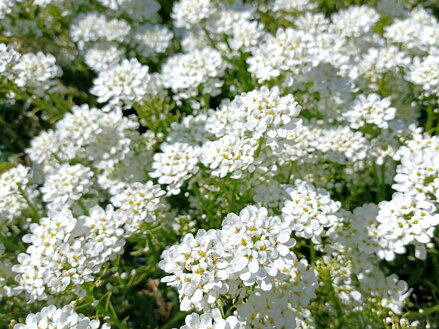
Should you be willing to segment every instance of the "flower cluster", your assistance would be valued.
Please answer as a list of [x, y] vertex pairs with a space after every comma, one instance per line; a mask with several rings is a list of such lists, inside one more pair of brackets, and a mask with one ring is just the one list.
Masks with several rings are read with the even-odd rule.
[[221, 79], [223, 77], [225, 69], [225, 64], [219, 52], [209, 47], [201, 49], [196, 49], [189, 53], [185, 54], [177, 54], [169, 58], [162, 68], [161, 76], [164, 87], [172, 89], [175, 100], [188, 99], [198, 96], [201, 88], [201, 93], [206, 95], [215, 96], [219, 94], [223, 83]]
[[390, 201], [384, 201], [379, 204], [379, 211], [377, 219], [380, 224], [378, 228], [379, 234], [385, 240], [385, 245], [379, 255], [383, 258], [390, 260], [394, 259], [395, 254], [405, 253], [407, 245], [412, 244], [416, 246], [416, 256], [422, 259], [426, 258], [426, 247], [433, 237], [435, 228], [439, 223], [439, 215], [437, 211], [439, 185], [439, 167], [438, 163], [439, 155], [439, 142], [436, 137], [430, 137], [423, 135], [415, 135], [406, 145], [401, 147], [396, 156], [401, 162], [396, 169], [395, 182], [392, 186], [396, 191]]
[[136, 102], [139, 102], [147, 97], [148, 94], [153, 92], [149, 87], [149, 82], [152, 79], [148, 72], [148, 66], [143, 65], [135, 59], [128, 60], [124, 59], [118, 64], [99, 73], [99, 75], [94, 81], [94, 85], [90, 92], [98, 97], [97, 101], [103, 103], [108, 101], [109, 108], [117, 106], [130, 107]]
[[314, 243], [318, 243], [325, 227], [332, 227], [337, 221], [336, 213], [340, 207], [339, 202], [332, 201], [327, 191], [323, 189], [316, 190], [314, 186], [303, 181], [297, 181], [294, 187], [286, 188], [288, 196], [282, 208], [282, 212], [285, 219], [296, 234], [304, 238], [310, 238]]
[[73, 287], [75, 293], [79, 295], [84, 294], [80, 286], [85, 282], [93, 281], [93, 274], [99, 273], [101, 266], [109, 259], [122, 252], [124, 243], [123, 230], [118, 222], [113, 219], [114, 212], [112, 208], [102, 209], [98, 207], [90, 209], [90, 216], [81, 217], [81, 219], [73, 217], [71, 211], [65, 208], [46, 218], [42, 218], [39, 224], [31, 224], [29, 233], [23, 237], [23, 241], [31, 244], [25, 253], [18, 254], [18, 264], [13, 266], [13, 271], [17, 273], [16, 279], [18, 284], [17, 289], [26, 291], [30, 302], [47, 298], [46, 288], [51, 293], [64, 292], [69, 286]]
[[59, 308], [53, 305], [51, 305], [41, 309], [41, 311], [35, 314], [32, 313], [27, 316], [25, 323], [16, 324], [13, 329], [31, 329], [36, 327], [43, 329], [55, 328], [64, 329], [78, 329], [82, 328], [99, 329], [97, 328], [106, 329], [110, 327], [106, 324], [100, 325], [99, 320], [91, 320], [87, 317], [81, 314], [77, 314], [73, 309], [73, 307], [69, 305]]
[[173, 274], [161, 280], [178, 289], [181, 301], [180, 307], [182, 310], [197, 309], [210, 310], [220, 305], [221, 296], [225, 296], [242, 305], [238, 306], [238, 318], [252, 328], [260, 321], [267, 322], [270, 316], [263, 311], [265, 306], [260, 302], [265, 300], [269, 304], [275, 303], [273, 312], [285, 311], [283, 322], [295, 314], [287, 311], [289, 306], [306, 306], [314, 295], [317, 282], [315, 271], [308, 269], [306, 260], [298, 260], [292, 249], [296, 242], [291, 237], [291, 230], [288, 224], [278, 217], [268, 215], [267, 209], [248, 205], [238, 215], [231, 213], [225, 217], [220, 230], [199, 230], [195, 236], [189, 234], [184, 237], [181, 244], [170, 247], [162, 255], [163, 259], [160, 263], [161, 269]]
[[335, 328], [406, 329], [438, 327], [436, 298], [439, 294], [437, 268], [439, 205], [439, 19], [433, 2], [414, 0], [341, 1], [323, 0], [226, 1], [212, 0], [77, 0], [0, 0], [0, 295], [1, 303], [0, 326], [18, 329], [178, 328], [185, 329], [312, 329]]
[[25, 167], [21, 164], [16, 167], [10, 169], [3, 173], [0, 173], [0, 231], [6, 228], [14, 218], [18, 218], [22, 212], [26, 210], [31, 206], [33, 206], [33, 202], [38, 195], [38, 191], [35, 189], [35, 185], [32, 184], [32, 174], [30, 169]]

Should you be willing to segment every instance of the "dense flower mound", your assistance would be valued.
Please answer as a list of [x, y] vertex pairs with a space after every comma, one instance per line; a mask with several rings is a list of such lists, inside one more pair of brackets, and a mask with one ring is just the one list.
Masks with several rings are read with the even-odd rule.
[[409, 0], [255, 0], [0, 0], [0, 328], [17, 329], [384, 329], [438, 329], [439, 262], [439, 6], [433, 1]]
[[13, 327], [16, 329], [27, 329], [38, 328], [47, 329], [51, 328], [68, 329], [77, 329], [86, 328], [95, 329], [102, 328], [100, 329], [108, 328], [106, 324], [100, 326], [98, 320], [91, 320], [83, 315], [75, 312], [71, 306], [65, 306], [62, 308], [57, 308], [53, 305], [42, 308], [41, 312], [34, 314], [33, 313], [28, 315], [24, 324], [18, 324]]

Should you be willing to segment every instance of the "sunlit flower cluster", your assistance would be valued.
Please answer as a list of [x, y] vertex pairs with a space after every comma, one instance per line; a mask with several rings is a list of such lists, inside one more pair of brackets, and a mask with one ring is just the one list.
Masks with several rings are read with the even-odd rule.
[[438, 265], [439, 187], [439, 15], [434, 3], [417, 0], [340, 1], [324, 0], [225, 1], [213, 0], [77, 0], [0, 0], [0, 328], [27, 329], [126, 329], [142, 328], [219, 329], [404, 329], [437, 328]]

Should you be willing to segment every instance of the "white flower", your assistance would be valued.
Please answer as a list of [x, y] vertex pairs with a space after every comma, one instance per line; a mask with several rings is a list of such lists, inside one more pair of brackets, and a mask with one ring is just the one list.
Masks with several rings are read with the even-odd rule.
[[187, 315], [185, 319], [185, 324], [179, 329], [244, 329], [245, 327], [243, 323], [239, 322], [235, 316], [230, 316], [225, 319], [223, 319], [219, 310], [220, 309], [215, 309], [208, 313], [204, 313], [201, 315], [194, 313]]
[[327, 191], [323, 189], [316, 189], [313, 185], [303, 181], [296, 181], [294, 187], [287, 188], [287, 192], [289, 197], [285, 202], [282, 211], [285, 221], [287, 221], [297, 236], [307, 238], [311, 238], [314, 243], [321, 243], [320, 237], [323, 233], [324, 229], [333, 226], [337, 220], [335, 215], [341, 206], [339, 202], [332, 201]]
[[114, 259], [115, 256], [122, 253], [125, 243], [123, 226], [124, 222], [122, 217], [115, 213], [112, 206], [108, 205], [106, 209], [96, 206], [90, 209], [88, 216], [82, 216], [81, 218], [84, 222], [84, 226], [89, 229], [90, 235], [89, 241], [85, 244], [84, 248], [86, 248], [88, 257], [96, 257], [102, 264], [109, 259]]
[[398, 47], [391, 45], [392, 46], [373, 48], [368, 49], [367, 53], [363, 55], [359, 63], [359, 69], [362, 74], [366, 77], [370, 79], [374, 82], [381, 78], [384, 73], [389, 72], [393, 72], [398, 74], [400, 69], [409, 67], [411, 60], [409, 56], [405, 53], [401, 51]]
[[203, 146], [201, 150], [200, 160], [203, 164], [212, 170], [211, 174], [220, 177], [224, 177], [230, 173], [232, 178], [239, 178], [243, 175], [245, 171], [251, 172], [255, 170], [253, 164], [254, 158], [257, 147], [257, 143], [254, 139], [248, 138], [241, 138], [230, 135], [225, 135], [225, 136], [215, 141], [207, 141]]
[[231, 38], [229, 42], [231, 48], [235, 51], [250, 52], [256, 48], [264, 34], [263, 31], [263, 25], [256, 21], [249, 21], [243, 20], [240, 24], [236, 26], [236, 29], [233, 29]]
[[199, 152], [199, 148], [195, 148], [187, 144], [182, 143], [168, 144], [164, 143], [161, 147], [162, 153], [155, 153], [152, 167], [154, 171], [150, 173], [150, 176], [154, 178], [158, 178], [158, 183], [167, 185], [168, 194], [178, 194], [183, 183], [194, 174], [198, 172]]
[[386, 26], [384, 36], [391, 42], [396, 43], [413, 53], [417, 53], [431, 50], [437, 48], [438, 45], [439, 23], [432, 13], [421, 6], [418, 6], [411, 11], [406, 18], [394, 20], [393, 24]]
[[419, 86], [424, 92], [425, 96], [435, 95], [439, 97], [439, 57], [436, 53], [436, 55], [430, 55], [422, 59], [418, 58], [415, 58], [414, 62], [410, 68], [407, 76], [407, 80]]
[[53, 294], [62, 292], [69, 288], [80, 296], [81, 286], [84, 282], [94, 282], [94, 275], [98, 274], [105, 263], [123, 252], [123, 247], [125, 243], [123, 226], [125, 221], [109, 205], [105, 210], [96, 206], [91, 208], [89, 216], [82, 216], [78, 219], [73, 216], [71, 211], [66, 208], [51, 212], [50, 217], [41, 218], [39, 223], [31, 223], [30, 228], [30, 233], [23, 236], [23, 242], [31, 244], [24, 253], [19, 254], [17, 258], [18, 264], [12, 266], [12, 270], [17, 273], [16, 280], [18, 284], [17, 291], [25, 291], [30, 302], [47, 299], [48, 293]]
[[189, 115], [183, 117], [180, 122], [175, 122], [171, 123], [169, 135], [167, 137], [166, 141], [171, 144], [178, 143], [185, 143], [189, 145], [196, 146], [201, 146], [205, 142], [212, 137], [211, 133], [207, 131], [206, 123], [207, 119], [206, 113], [202, 112], [195, 116]]
[[[141, 136], [137, 131], [139, 124], [132, 118], [123, 116], [121, 109], [107, 113], [95, 108], [90, 108], [87, 104], [79, 106], [73, 106], [72, 112], [66, 113], [64, 117], [56, 123], [55, 130], [45, 132], [31, 140], [31, 147], [27, 151], [32, 161], [46, 174], [55, 172], [58, 166], [65, 162], [76, 161], [87, 164], [94, 168], [110, 171], [116, 166], [120, 169], [135, 157], [139, 156], [144, 158], [145, 152], [150, 152], [145, 144], [148, 139], [145, 135]], [[132, 169], [140, 170], [142, 163], [138, 163]], [[103, 173], [96, 178], [102, 179]], [[144, 146], [144, 150], [140, 149]]]
[[341, 10], [336, 13], [332, 15], [333, 26], [332, 27], [336, 33], [343, 37], [360, 37], [370, 32], [373, 26], [378, 20], [380, 16], [375, 9], [367, 6], [350, 6], [348, 9]]
[[243, 23], [248, 23], [257, 18], [257, 14], [255, 6], [241, 1], [237, 1], [232, 3], [220, 3], [214, 16], [210, 17], [206, 22], [206, 29], [211, 33], [211, 37], [216, 38], [214, 37], [222, 35], [233, 36], [234, 30], [238, 30], [240, 29], [239, 25]]
[[[81, 151], [80, 149], [89, 143], [99, 131], [99, 119], [98, 119], [102, 112], [95, 108], [91, 108], [86, 104], [78, 106], [72, 106], [72, 113], [66, 113], [64, 117], [56, 123], [55, 139], [58, 139], [58, 143], [63, 144], [67, 144], [66, 147], [70, 144], [69, 151], [67, 152], [64, 147], [60, 151], [66, 154], [67, 159], [74, 158]], [[56, 155], [59, 159], [59, 154]], [[62, 160], [65, 157], [61, 157]]]
[[101, 112], [97, 121], [98, 127], [99, 127], [92, 138], [88, 140], [86, 144], [82, 150], [85, 151], [85, 157], [92, 162], [95, 168], [104, 169], [112, 168], [116, 164], [125, 159], [135, 146], [135, 141], [139, 135], [136, 130], [138, 127], [138, 123], [122, 115], [121, 111], [116, 110], [105, 114]]
[[202, 94], [214, 96], [219, 94], [223, 83], [221, 79], [225, 72], [225, 65], [219, 52], [209, 47], [200, 49], [194, 49], [186, 54], [177, 54], [172, 56], [164, 63], [161, 73], [164, 87], [172, 89], [176, 100], [192, 98], [198, 96], [200, 87]]
[[122, 42], [128, 35], [130, 33], [131, 27], [125, 20], [117, 19], [111, 19], [106, 21], [105, 25], [103, 26], [103, 30], [100, 31], [100, 37], [108, 41], [115, 41]]
[[278, 270], [276, 265], [276, 260], [283, 257], [287, 258], [294, 258], [294, 254], [290, 253], [290, 248], [294, 246], [295, 240], [290, 238], [291, 230], [283, 223], [279, 217], [268, 217], [266, 208], [259, 208], [252, 206], [248, 206], [240, 212], [239, 216], [234, 214], [230, 214], [224, 219], [222, 231], [224, 232], [227, 242], [235, 247], [234, 254], [235, 256], [230, 265], [233, 272], [236, 273], [246, 286], [251, 286], [257, 283], [263, 291], [272, 289], [272, 283], [270, 277], [276, 277]]
[[259, 205], [266, 208], [271, 209], [276, 209], [281, 207], [288, 195], [284, 184], [280, 184], [275, 180], [268, 180], [264, 182], [257, 181], [255, 182], [253, 200]]
[[106, 18], [103, 14], [93, 13], [83, 13], [77, 16], [73, 22], [70, 28], [70, 35], [73, 41], [82, 43], [96, 41], [101, 37], [102, 30], [103, 30], [106, 23]]
[[307, 32], [298, 30], [280, 28], [276, 32], [275, 36], [268, 34], [258, 47], [253, 50], [252, 55], [247, 60], [249, 66], [248, 71], [254, 75], [260, 83], [269, 80], [279, 77], [283, 71], [291, 71], [296, 73], [310, 66], [315, 59], [318, 53], [318, 48], [311, 34]]
[[165, 52], [170, 45], [171, 41], [173, 37], [173, 33], [169, 29], [164, 26], [156, 24], [145, 24], [139, 26], [135, 31], [133, 38], [139, 52], [143, 56], [148, 57]]
[[238, 321], [238, 319], [234, 316], [230, 316], [224, 319], [222, 317], [219, 309], [213, 309], [212, 312], [206, 313], [201, 314], [193, 313], [186, 316], [185, 320], [185, 325], [179, 328], [182, 329], [244, 329], [245, 327], [243, 323]]
[[239, 298], [245, 295], [243, 289], [249, 288], [249, 291], [258, 290], [269, 292], [286, 286], [283, 297], [294, 305], [307, 304], [313, 296], [316, 283], [316, 276], [314, 271], [308, 271], [306, 262], [299, 262], [291, 249], [295, 244], [295, 240], [290, 238], [291, 230], [279, 217], [268, 216], [268, 209], [252, 206], [247, 206], [238, 215], [231, 213], [224, 220], [221, 230], [199, 230], [195, 236], [188, 234], [184, 236], [180, 244], [168, 248], [162, 255], [163, 260], [158, 264], [162, 269], [172, 275], [165, 277], [161, 280], [178, 289], [181, 301], [180, 308], [185, 311], [192, 308], [210, 310], [220, 303], [219, 296], [226, 295], [232, 298]]
[[70, 28], [70, 35], [73, 41], [78, 43], [79, 48], [83, 49], [86, 43], [97, 41], [101, 39], [108, 41], [116, 41], [120, 42], [123, 41], [130, 31], [130, 26], [126, 21], [117, 19], [107, 19], [106, 15], [90, 12], [88, 13], [81, 13], [73, 22]]
[[390, 309], [397, 314], [401, 314], [404, 302], [412, 292], [412, 289], [409, 289], [407, 282], [398, 279], [398, 278], [394, 273], [386, 278], [386, 290], [388, 297], [382, 299], [381, 304], [382, 306]]
[[368, 142], [362, 133], [350, 130], [349, 127], [336, 127], [323, 132], [323, 139], [317, 141], [319, 151], [326, 153], [326, 157], [330, 160], [339, 163], [353, 162], [364, 159], [366, 156], [368, 148]]
[[137, 59], [133, 58], [129, 60], [127, 59], [122, 60], [119, 64], [100, 72], [98, 76], [93, 82], [94, 86], [91, 89], [91, 93], [97, 96], [100, 103], [109, 102], [108, 106], [113, 107], [121, 106], [124, 108], [129, 108], [136, 102], [141, 102], [142, 100], [146, 100], [149, 93], [149, 84], [151, 77], [148, 71], [149, 69], [147, 65], [142, 65]]
[[388, 121], [395, 119], [396, 109], [391, 106], [390, 98], [385, 98], [381, 99], [379, 95], [373, 94], [365, 95], [361, 94], [356, 99], [352, 105], [352, 108], [343, 113], [343, 115], [349, 123], [351, 128], [356, 129], [362, 127], [366, 124], [373, 124], [382, 129], [388, 129]]
[[98, 0], [98, 2], [104, 6], [113, 10], [118, 10], [125, 5], [131, 1], [132, 0]]
[[291, 94], [284, 96], [280, 96], [280, 90], [276, 87], [268, 89], [265, 85], [260, 89], [242, 94], [234, 98], [230, 104], [226, 104], [221, 110], [227, 113], [222, 113], [230, 123], [225, 126], [226, 132], [233, 135], [251, 137], [255, 139], [263, 137], [277, 141], [282, 138], [286, 138], [288, 133], [296, 128], [298, 120], [293, 118], [299, 115], [301, 108]]
[[140, 135], [135, 131], [138, 127], [138, 123], [130, 118], [123, 116], [120, 110], [115, 110], [109, 113], [105, 113], [95, 108], [91, 108], [86, 104], [79, 106], [74, 106], [71, 113], [67, 113], [64, 118], [57, 122], [56, 127], [55, 136], [57, 140], [57, 144], [60, 144], [59, 150], [53, 150], [56, 152], [56, 158], [63, 160], [80, 159], [92, 162], [95, 167], [101, 169], [107, 169], [112, 167], [118, 162], [124, 159], [131, 149], [132, 139]]
[[13, 69], [15, 72], [15, 83], [20, 87], [30, 87], [39, 90], [44, 90], [49, 88], [53, 83], [52, 79], [59, 77], [62, 73], [61, 68], [56, 65], [56, 59], [53, 55], [40, 52], [36, 54], [30, 53], [22, 55]]
[[[220, 3], [215, 14], [206, 20], [206, 29], [209, 33], [209, 37], [215, 40], [218, 49], [228, 57], [240, 57], [242, 52], [248, 52], [255, 48], [262, 37], [265, 33], [263, 24], [256, 20], [257, 17], [256, 8], [249, 3], [243, 3], [241, 0], [233, 3]], [[203, 40], [207, 39], [203, 31], [197, 32], [193, 31], [191, 35], [197, 35]], [[223, 42], [227, 37], [227, 43]]]
[[377, 221], [377, 217], [379, 209], [377, 205], [370, 203], [354, 209], [352, 212], [341, 210], [337, 213], [338, 221], [327, 231], [329, 231], [328, 235], [335, 241], [339, 242], [343, 245], [368, 255], [376, 253], [380, 250], [380, 233], [378, 229], [379, 222]]
[[[104, 161], [110, 166], [104, 168], [103, 172], [98, 177], [98, 182], [100, 186], [107, 190], [111, 195], [115, 195], [121, 192], [126, 188], [128, 184], [141, 181], [145, 181], [147, 177], [145, 168], [150, 166], [155, 140], [153, 134], [146, 133], [133, 138], [130, 143], [129, 152], [119, 161], [117, 161], [117, 155], [110, 155], [108, 161]], [[115, 154], [119, 155], [122, 153], [118, 152]]]
[[174, 21], [175, 27], [183, 27], [189, 29], [201, 23], [206, 19], [215, 13], [216, 9], [213, 1], [209, 0], [180, 0], [174, 4], [171, 16]]
[[[77, 314], [70, 305], [65, 306], [62, 308], [58, 308], [53, 305], [42, 308], [40, 312], [28, 314], [24, 324], [20, 323], [15, 325], [13, 329], [33, 329], [37, 328], [42, 329], [50, 329], [54, 328], [61, 329], [81, 329], [85, 328], [90, 329], [96, 329], [100, 327], [99, 320], [91, 320], [87, 317], [81, 314]], [[110, 327], [106, 325], [104, 325], [100, 328], [105, 329]]]
[[38, 194], [38, 193], [31, 184], [32, 172], [30, 168], [27, 168], [22, 165], [18, 165], [0, 174], [0, 230], [2, 230], [4, 224], [8, 224], [13, 219], [19, 217], [21, 213], [31, 206], [28, 202], [34, 202]]
[[29, 298], [30, 303], [36, 300], [42, 300], [47, 298], [46, 290], [46, 286], [49, 287], [51, 292], [59, 292], [65, 290], [72, 281], [82, 283], [89, 273], [85, 272], [81, 274], [82, 281], [77, 271], [79, 265], [75, 265], [70, 271], [63, 270], [67, 261], [66, 252], [73, 251], [77, 260], [84, 260], [84, 252], [80, 249], [70, 250], [68, 241], [74, 231], [78, 221], [73, 217], [71, 211], [64, 208], [56, 212], [49, 218], [41, 218], [40, 223], [33, 223], [30, 227], [30, 233], [23, 236], [23, 241], [31, 244], [25, 253], [20, 253], [17, 258], [18, 264], [13, 266], [12, 270], [17, 273], [16, 280], [18, 284], [17, 290], [24, 290]]
[[114, 43], [104, 42], [99, 42], [101, 43], [96, 43], [90, 48], [85, 52], [84, 59], [87, 65], [92, 69], [98, 72], [105, 70], [118, 63], [122, 59], [123, 55], [123, 50], [117, 47]]
[[275, 0], [273, 4], [272, 5], [272, 10], [275, 12], [283, 11], [288, 12], [304, 12], [311, 11], [317, 8], [318, 4], [312, 1], [314, 0]]
[[433, 236], [434, 230], [439, 223], [439, 216], [436, 212], [436, 207], [430, 202], [416, 200], [408, 194], [396, 193], [392, 197], [392, 201], [384, 201], [379, 204], [380, 209], [377, 218], [379, 223], [378, 230], [381, 236], [380, 243], [382, 250], [378, 251], [378, 256], [387, 260], [393, 260], [396, 254], [403, 254], [406, 250], [406, 245], [411, 244], [417, 246], [428, 243]]
[[211, 45], [208, 38], [207, 38], [206, 34], [202, 29], [198, 28], [196, 29], [186, 30], [182, 31], [181, 42], [182, 50], [187, 53], [189, 53], [195, 49], [202, 49], [206, 47], [210, 47]]
[[56, 166], [58, 162], [53, 155], [58, 153], [60, 147], [60, 143], [57, 139], [56, 133], [52, 130], [48, 130], [43, 132], [31, 140], [31, 145], [26, 151], [30, 158], [34, 164], [40, 164], [44, 166], [44, 168], [48, 168], [48, 170]]
[[[13, 49], [2, 43], [0, 43], [0, 77], [7, 76], [5, 77], [11, 76], [11, 71], [14, 66], [19, 60], [21, 55]], [[2, 12], [1, 8], [0, 12]]]
[[330, 25], [330, 21], [326, 18], [324, 14], [320, 13], [305, 12], [304, 15], [298, 16], [300, 17], [295, 17], [295, 24], [299, 30], [312, 32], [312, 33], [323, 36], [322, 32], [327, 32]]
[[265, 328], [273, 329], [277, 328], [294, 329], [296, 328], [295, 321], [295, 314], [286, 300], [279, 298], [275, 290], [267, 291], [255, 290], [250, 293], [249, 299], [245, 303], [238, 305], [237, 310], [238, 319], [246, 324], [246, 328], [255, 329], [260, 328], [262, 324]]
[[128, 232], [136, 232], [142, 222], [153, 223], [156, 221], [156, 212], [161, 206], [161, 197], [166, 193], [161, 190], [159, 185], [154, 185], [152, 181], [149, 181], [144, 184], [138, 182], [128, 185], [124, 191], [112, 197], [111, 201], [114, 206], [118, 208], [118, 213], [125, 222], [125, 230]]
[[392, 185], [392, 188], [402, 193], [412, 195], [419, 200], [428, 200], [434, 198], [437, 204], [439, 197], [439, 144], [433, 144], [428, 149], [422, 150], [405, 155], [401, 159], [401, 164], [396, 167], [396, 174], [394, 178], [395, 184]]
[[181, 243], [170, 247], [162, 253], [162, 259], [158, 265], [166, 272], [173, 274], [163, 278], [162, 281], [174, 287], [178, 290], [181, 299], [180, 310], [190, 310], [191, 308], [202, 309], [210, 309], [217, 301], [220, 294], [226, 294], [229, 290], [229, 286], [227, 283], [228, 273], [226, 269], [230, 260], [230, 256], [221, 239], [221, 234], [219, 230], [211, 230], [207, 231], [200, 229], [195, 236], [188, 234], [183, 237]]
[[40, 189], [43, 197], [43, 201], [49, 203], [52, 209], [63, 207], [66, 205], [72, 205], [84, 195], [92, 191], [92, 186], [93, 182], [92, 178], [94, 175], [90, 169], [80, 164], [73, 165], [63, 164], [56, 169], [56, 171], [48, 176], [44, 184]]

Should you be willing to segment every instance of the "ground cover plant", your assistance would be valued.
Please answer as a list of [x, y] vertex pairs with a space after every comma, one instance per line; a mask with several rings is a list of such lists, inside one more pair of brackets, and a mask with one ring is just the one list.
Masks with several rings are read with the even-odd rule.
[[404, 329], [439, 328], [439, 137], [439, 6], [435, 1], [393, 0], [366, 1], [302, 0], [244, 1], [238, 0], [0, 0], [0, 328], [21, 329]]

